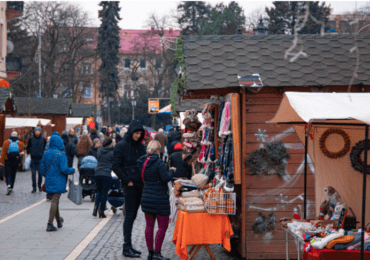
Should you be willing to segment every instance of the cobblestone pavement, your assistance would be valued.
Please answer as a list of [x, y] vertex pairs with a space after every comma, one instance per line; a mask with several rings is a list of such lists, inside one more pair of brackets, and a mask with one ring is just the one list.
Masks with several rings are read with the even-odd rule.
[[7, 189], [5, 180], [0, 182], [0, 220], [19, 211], [31, 205], [40, 201], [45, 198], [46, 198], [46, 194], [42, 192], [37, 191], [36, 193], [31, 193], [32, 189], [32, 174], [30, 170], [25, 172], [17, 172], [13, 191], [14, 191], [11, 195], [7, 196], [6, 193]]
[[[130, 258], [125, 258], [122, 254], [123, 232], [123, 222], [124, 218], [120, 210], [107, 224], [81, 254], [77, 259], [79, 260], [106, 259], [116, 260], [123, 259], [132, 259]], [[138, 250], [142, 252], [142, 257], [137, 259], [147, 259], [148, 253], [146, 246], [144, 230], [145, 232], [145, 221], [144, 214], [139, 208], [139, 213], [134, 225], [133, 230], [134, 234], [132, 238], [134, 247]], [[175, 246], [172, 241], [172, 237], [174, 229], [174, 225], [170, 225], [167, 231], [162, 250], [162, 255], [171, 259], [180, 259], [175, 252]], [[232, 256], [219, 245], [210, 245], [210, 247], [217, 259], [222, 260], [235, 260], [240, 258]], [[203, 246], [194, 259], [211, 259], [211, 258]], [[189, 245], [188, 250], [191, 249]], [[155, 231], [157, 230], [157, 225]]]

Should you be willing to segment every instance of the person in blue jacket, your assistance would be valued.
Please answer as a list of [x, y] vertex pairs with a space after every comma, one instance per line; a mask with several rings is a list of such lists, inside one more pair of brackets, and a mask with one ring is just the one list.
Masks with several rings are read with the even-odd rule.
[[53, 224], [54, 218], [56, 219], [58, 228], [62, 228], [64, 219], [59, 215], [59, 201], [61, 194], [66, 192], [67, 175], [75, 173], [75, 168], [68, 168], [68, 163], [66, 155], [64, 151], [63, 141], [58, 132], [53, 132], [50, 141], [49, 150], [45, 152], [42, 158], [39, 172], [46, 178], [45, 183], [45, 191], [51, 194], [51, 205], [49, 214], [49, 218], [46, 231], [56, 231], [57, 229]]

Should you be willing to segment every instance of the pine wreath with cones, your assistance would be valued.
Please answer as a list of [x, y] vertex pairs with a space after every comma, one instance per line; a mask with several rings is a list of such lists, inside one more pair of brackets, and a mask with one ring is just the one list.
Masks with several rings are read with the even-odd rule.
[[[327, 130], [321, 135], [319, 142], [320, 149], [324, 155], [328, 157], [329, 158], [335, 159], [340, 158], [344, 156], [348, 153], [350, 149], [351, 141], [349, 135], [343, 130], [339, 128], [331, 128]], [[333, 134], [337, 134], [341, 136], [344, 140], [344, 148], [337, 152], [331, 152], [327, 149], [326, 145], [326, 141], [328, 137]]]

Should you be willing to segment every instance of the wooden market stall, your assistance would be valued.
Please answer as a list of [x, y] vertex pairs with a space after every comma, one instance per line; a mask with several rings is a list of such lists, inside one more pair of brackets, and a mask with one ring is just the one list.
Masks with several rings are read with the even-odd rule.
[[6, 138], [7, 138], [5, 128], [5, 123], [6, 117], [11, 116], [9, 117], [13, 116], [13, 118], [16, 114], [16, 107], [14, 104], [14, 98], [11, 92], [10, 91], [9, 87], [0, 87], [0, 138], [0, 143], [1, 147], [3, 143]]
[[[292, 44], [293, 36], [287, 35], [248, 36], [240, 35], [216, 36], [193, 36], [185, 36], [184, 49], [186, 84], [186, 93], [181, 97], [185, 99], [209, 99], [212, 94], [231, 98], [234, 139], [240, 141], [234, 145], [240, 144], [240, 159], [234, 152], [234, 165], [239, 167], [241, 171], [235, 170], [235, 191], [237, 195], [237, 214], [229, 217], [235, 230], [236, 248], [243, 259], [285, 259], [285, 233], [277, 223], [280, 218], [297, 214], [303, 216], [304, 158], [304, 148], [292, 125], [275, 125], [266, 123], [273, 118], [286, 91], [311, 92], [346, 92], [355, 68], [355, 54], [348, 51], [352, 48], [353, 40], [347, 35], [299, 35], [304, 40], [297, 48], [303, 48], [306, 56], [298, 57], [293, 63], [283, 57]], [[261, 148], [266, 148], [268, 142], [281, 141], [286, 149], [285, 160], [281, 160], [283, 171], [276, 168], [264, 169], [263, 164], [254, 165], [253, 171], [245, 163], [252, 153], [257, 156]], [[321, 202], [315, 193], [315, 169], [310, 157], [308, 160], [307, 189], [307, 218], [316, 218], [318, 206]], [[370, 92], [370, 74], [366, 68], [370, 66], [370, 60], [361, 55], [359, 70], [350, 92]], [[358, 36], [359, 53], [369, 55], [370, 35], [364, 34]], [[295, 250], [295, 242], [291, 239], [289, 248], [293, 259], [298, 256]], [[251, 75], [258, 73], [262, 84]], [[249, 79], [256, 80], [251, 83]]]
[[66, 128], [66, 118], [70, 113], [70, 103], [68, 99], [60, 98], [42, 98], [20, 97], [14, 97], [18, 115], [22, 117], [51, 119], [52, 128], [48, 129], [42, 130], [47, 132], [47, 136], [50, 136], [53, 131], [59, 132], [61, 134]]

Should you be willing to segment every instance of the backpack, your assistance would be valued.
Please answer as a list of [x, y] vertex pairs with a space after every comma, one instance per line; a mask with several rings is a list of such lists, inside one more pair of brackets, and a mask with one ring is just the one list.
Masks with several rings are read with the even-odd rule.
[[15, 142], [10, 139], [9, 138], [10, 146], [9, 144], [8, 155], [8, 160], [14, 161], [15, 160], [19, 160], [20, 157], [19, 152], [18, 140], [16, 141]]

